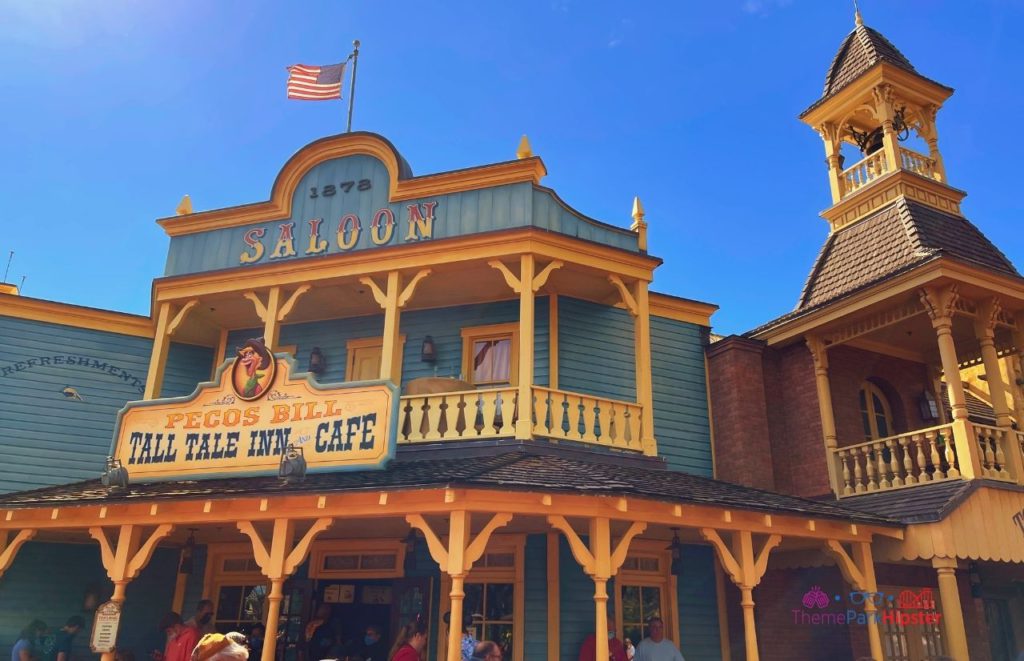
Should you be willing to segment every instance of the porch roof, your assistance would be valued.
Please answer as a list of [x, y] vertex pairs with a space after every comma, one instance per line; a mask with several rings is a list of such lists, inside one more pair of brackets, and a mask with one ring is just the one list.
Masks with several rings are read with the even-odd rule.
[[451, 487], [470, 487], [499, 490], [560, 492], [578, 495], [631, 496], [689, 504], [704, 505], [899, 527], [900, 522], [887, 514], [863, 511], [830, 502], [803, 499], [666, 469], [661, 461], [555, 447], [534, 442], [529, 445], [516, 443], [476, 445], [468, 456], [463, 448], [425, 451], [426, 447], [403, 449], [385, 470], [308, 474], [303, 481], [287, 482], [275, 476], [158, 482], [129, 485], [128, 490], [116, 491], [103, 487], [98, 479], [8, 494], [0, 496], [0, 508], [10, 509], [193, 498], [220, 499], [244, 496]]
[[844, 506], [863, 512], [896, 519], [906, 524], [928, 523], [941, 521], [948, 516], [973, 493], [983, 487], [1024, 493], [1024, 487], [993, 480], [976, 479], [974, 480], [952, 480], [906, 489], [898, 489], [875, 493], [848, 497], [842, 500]]

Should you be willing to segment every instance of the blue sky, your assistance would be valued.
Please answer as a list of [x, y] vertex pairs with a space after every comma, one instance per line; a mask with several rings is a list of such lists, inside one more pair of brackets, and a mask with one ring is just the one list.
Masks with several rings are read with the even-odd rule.
[[[352, 38], [362, 39], [354, 128], [378, 132], [391, 139], [419, 175], [513, 158], [519, 136], [525, 132], [550, 171], [544, 182], [584, 214], [628, 226], [632, 196], [639, 194], [648, 212], [651, 252], [666, 260], [656, 276], [656, 290], [717, 303], [716, 331], [741, 332], [791, 309], [827, 230], [817, 213], [830, 203], [821, 140], [795, 116], [818, 97], [828, 64], [853, 23], [852, 1], [756, 0], [660, 3], [548, 1], [504, 3], [456, 2], [86, 2], [59, 0], [51, 2], [0, 2], [0, 267], [15, 249], [9, 281], [25, 280], [25, 295], [148, 315], [151, 279], [163, 271], [167, 239], [153, 220], [171, 214], [183, 194], [190, 193], [197, 210], [265, 200], [278, 169], [302, 144], [344, 129], [344, 104], [286, 101], [286, 64], [332, 63], [347, 55]], [[1024, 211], [1017, 139], [1024, 101], [1024, 2], [861, 1], [865, 22], [893, 40], [920, 72], [958, 90], [939, 115], [940, 142], [951, 184], [969, 192], [963, 211], [1016, 263], [1022, 264]]]

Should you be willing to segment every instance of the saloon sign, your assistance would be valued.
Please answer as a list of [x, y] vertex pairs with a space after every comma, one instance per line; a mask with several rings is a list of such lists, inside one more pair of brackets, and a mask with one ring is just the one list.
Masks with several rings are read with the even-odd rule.
[[277, 473], [282, 456], [291, 446], [303, 454], [309, 472], [381, 468], [394, 455], [398, 409], [396, 388], [386, 381], [320, 385], [308, 374], [292, 374], [292, 360], [284, 354], [273, 357], [260, 340], [248, 340], [232, 362], [221, 367], [214, 382], [202, 384], [190, 397], [131, 402], [120, 413], [115, 431], [113, 455], [127, 471], [131, 481], [140, 482], [182, 478], [192, 479]]

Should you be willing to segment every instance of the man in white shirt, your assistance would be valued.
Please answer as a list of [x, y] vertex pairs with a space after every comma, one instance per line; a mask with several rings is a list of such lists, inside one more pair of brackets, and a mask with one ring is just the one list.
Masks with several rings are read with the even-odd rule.
[[664, 624], [661, 618], [655, 617], [648, 621], [649, 636], [643, 640], [637, 645], [634, 661], [685, 661], [679, 650], [672, 641], [664, 638]]

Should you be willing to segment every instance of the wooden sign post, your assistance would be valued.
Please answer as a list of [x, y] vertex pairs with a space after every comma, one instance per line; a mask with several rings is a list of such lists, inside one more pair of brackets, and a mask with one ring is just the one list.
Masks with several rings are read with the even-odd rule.
[[108, 601], [98, 607], [95, 614], [90, 643], [90, 648], [93, 653], [111, 653], [115, 650], [117, 636], [121, 614], [121, 607], [119, 603], [114, 601]]

